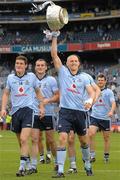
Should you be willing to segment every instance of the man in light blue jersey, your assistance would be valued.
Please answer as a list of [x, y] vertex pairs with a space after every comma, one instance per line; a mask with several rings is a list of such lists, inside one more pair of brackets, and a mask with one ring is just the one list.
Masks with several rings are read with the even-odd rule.
[[102, 130], [103, 134], [104, 142], [104, 158], [105, 162], [108, 162], [109, 158], [110, 144], [110, 140], [111, 122], [111, 118], [113, 115], [116, 108], [116, 105], [114, 95], [111, 89], [107, 88], [106, 85], [107, 81], [105, 75], [103, 74], [99, 74], [97, 78], [97, 83], [101, 90], [101, 94], [100, 96], [94, 105], [93, 104], [90, 120], [89, 134], [90, 142], [91, 162], [93, 162], [95, 161], [95, 145], [94, 138], [98, 129]]
[[[71, 130], [68, 137], [68, 152], [70, 163], [70, 167], [68, 171], [68, 174], [75, 173], [77, 173], [76, 159], [75, 146], [75, 131], [73, 130]], [[92, 87], [93, 87], [93, 89], [95, 92], [95, 98], [93, 103], [95, 103], [99, 96], [100, 96], [100, 91], [101, 93], [100, 89], [94, 81], [92, 77], [88, 74], [84, 72], [80, 72], [86, 75], [87, 77], [88, 75], [88, 78]], [[90, 119], [89, 116], [90, 112], [88, 110], [88, 115], [86, 116], [87, 118], [87, 126], [89, 129], [89, 122], [90, 124], [89, 119]], [[84, 98], [86, 101], [89, 97], [89, 96], [87, 92], [86, 91]], [[83, 160], [84, 162], [84, 159]]]
[[43, 59], [38, 59], [35, 64], [35, 70], [37, 79], [37, 83], [42, 92], [44, 98], [46, 98], [43, 101], [45, 105], [45, 116], [41, 119], [39, 118], [39, 114], [38, 101], [35, 96], [34, 106], [34, 110], [35, 114], [34, 119], [34, 123], [32, 131], [32, 168], [35, 169], [36, 169], [37, 163], [38, 147], [38, 143], [40, 147], [42, 143], [42, 137], [41, 132], [45, 131], [46, 135], [46, 139], [48, 143], [53, 156], [55, 161], [55, 168], [56, 166], [56, 143], [54, 137], [54, 121], [53, 123], [55, 116], [55, 109], [59, 100], [59, 94], [57, 82], [55, 78], [49, 75], [48, 76], [46, 72], [47, 70], [47, 64], [45, 60]]
[[[79, 140], [81, 144], [82, 153], [85, 160], [85, 164], [84, 165], [87, 176], [89, 176], [93, 175], [90, 160], [90, 154], [88, 144], [86, 121], [86, 111], [90, 108], [91, 108], [95, 94], [90, 83], [88, 78], [85, 74], [79, 73], [80, 61], [79, 57], [76, 55], [71, 55], [67, 58], [66, 67], [62, 65], [62, 63], [57, 53], [57, 32], [52, 32], [52, 41], [51, 54], [54, 64], [55, 67], [58, 72], [58, 78], [60, 89], [60, 107], [58, 127], [59, 135], [59, 146], [57, 150], [58, 173], [52, 177], [55, 178], [60, 178], [64, 177], [64, 165], [66, 157], [66, 146], [68, 135], [72, 127], [74, 129], [78, 135]], [[84, 97], [86, 90], [89, 95], [89, 99], [85, 102]]]
[[[2, 117], [6, 116], [6, 108], [9, 97], [10, 94], [11, 96], [11, 103], [12, 107], [11, 111], [12, 119], [12, 131], [15, 132], [19, 143], [20, 149], [20, 165], [19, 170], [16, 174], [18, 177], [26, 175], [26, 164], [28, 160], [29, 156], [29, 144], [28, 142], [31, 135], [31, 131], [33, 124], [33, 103], [34, 91], [36, 94], [37, 98], [39, 98], [39, 100], [43, 100], [43, 96], [40, 92], [39, 88], [36, 83], [36, 76], [32, 73], [27, 73], [26, 70], [28, 62], [27, 58], [21, 55], [16, 57], [15, 64], [15, 74], [12, 74], [8, 75], [6, 87], [3, 94], [2, 99], [2, 106], [1, 113]], [[44, 114], [44, 108], [43, 103], [40, 104], [41, 108], [40, 112], [41, 118], [42, 118]]]

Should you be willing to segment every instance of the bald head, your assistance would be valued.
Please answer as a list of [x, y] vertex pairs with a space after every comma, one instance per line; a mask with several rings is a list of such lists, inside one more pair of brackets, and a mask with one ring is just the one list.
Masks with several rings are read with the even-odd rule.
[[70, 59], [78, 60], [80, 63], [80, 57], [75, 54], [73, 54], [67, 57], [67, 61]]
[[73, 54], [73, 55], [68, 56], [66, 64], [70, 71], [74, 74], [76, 74], [80, 67], [80, 58], [76, 55]]

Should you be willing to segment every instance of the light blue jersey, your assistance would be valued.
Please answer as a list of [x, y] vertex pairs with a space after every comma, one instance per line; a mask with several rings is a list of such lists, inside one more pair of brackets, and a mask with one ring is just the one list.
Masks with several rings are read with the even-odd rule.
[[101, 95], [100, 96], [94, 105], [93, 104], [91, 116], [98, 119], [108, 120], [112, 120], [111, 119], [108, 115], [108, 113], [111, 109], [112, 102], [116, 102], [115, 101], [114, 95], [111, 89], [107, 88], [105, 88], [105, 89], [101, 91]]
[[84, 97], [86, 93], [86, 87], [90, 86], [90, 82], [88, 78], [85, 73], [81, 73], [74, 75], [72, 75], [67, 67], [63, 66], [61, 66], [58, 76], [60, 88], [60, 107], [66, 108], [69, 109], [77, 110], [86, 111], [84, 107]]
[[[41, 79], [41, 80], [37, 78], [37, 83], [42, 93], [43, 97], [47, 98], [51, 98], [54, 94], [57, 90], [58, 92], [58, 87], [56, 79], [54, 77], [45, 75], [45, 77]], [[50, 103], [46, 105], [45, 108], [45, 116], [51, 116], [55, 115], [55, 109], [57, 105], [57, 103]], [[34, 106], [34, 110], [36, 115], [40, 114], [39, 113], [38, 105], [38, 101], [35, 97]]]
[[37, 88], [36, 80], [36, 76], [32, 73], [26, 73], [24, 76], [20, 77], [18, 77], [18, 76], [14, 74], [10, 74], [7, 79], [6, 89], [8, 89], [10, 91], [11, 95], [11, 103], [12, 105], [11, 114], [13, 114], [19, 109], [24, 107], [28, 107], [33, 109], [33, 104], [34, 92], [35, 90], [33, 89]]

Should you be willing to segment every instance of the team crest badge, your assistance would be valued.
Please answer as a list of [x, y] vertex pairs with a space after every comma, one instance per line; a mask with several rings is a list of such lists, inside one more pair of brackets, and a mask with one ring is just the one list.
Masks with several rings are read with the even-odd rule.
[[29, 85], [29, 81], [27, 79], [25, 83], [27, 85]]

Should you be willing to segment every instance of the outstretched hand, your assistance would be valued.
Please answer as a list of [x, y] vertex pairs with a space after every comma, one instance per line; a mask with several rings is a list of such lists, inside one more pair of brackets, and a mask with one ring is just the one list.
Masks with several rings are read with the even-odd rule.
[[93, 100], [94, 99], [91, 98], [87, 99], [84, 103], [84, 107], [87, 111], [88, 110], [92, 107]]
[[47, 29], [42, 32], [47, 36], [45, 37], [49, 40], [52, 40], [52, 37], [56, 37], [56, 38], [60, 35], [60, 31], [51, 31]]
[[7, 114], [6, 110], [1, 110], [1, 117], [4, 117], [2, 118], [6, 117]]
[[39, 107], [40, 111], [39, 113], [40, 117], [41, 120], [45, 115], [45, 108], [43, 103], [40, 103]]

